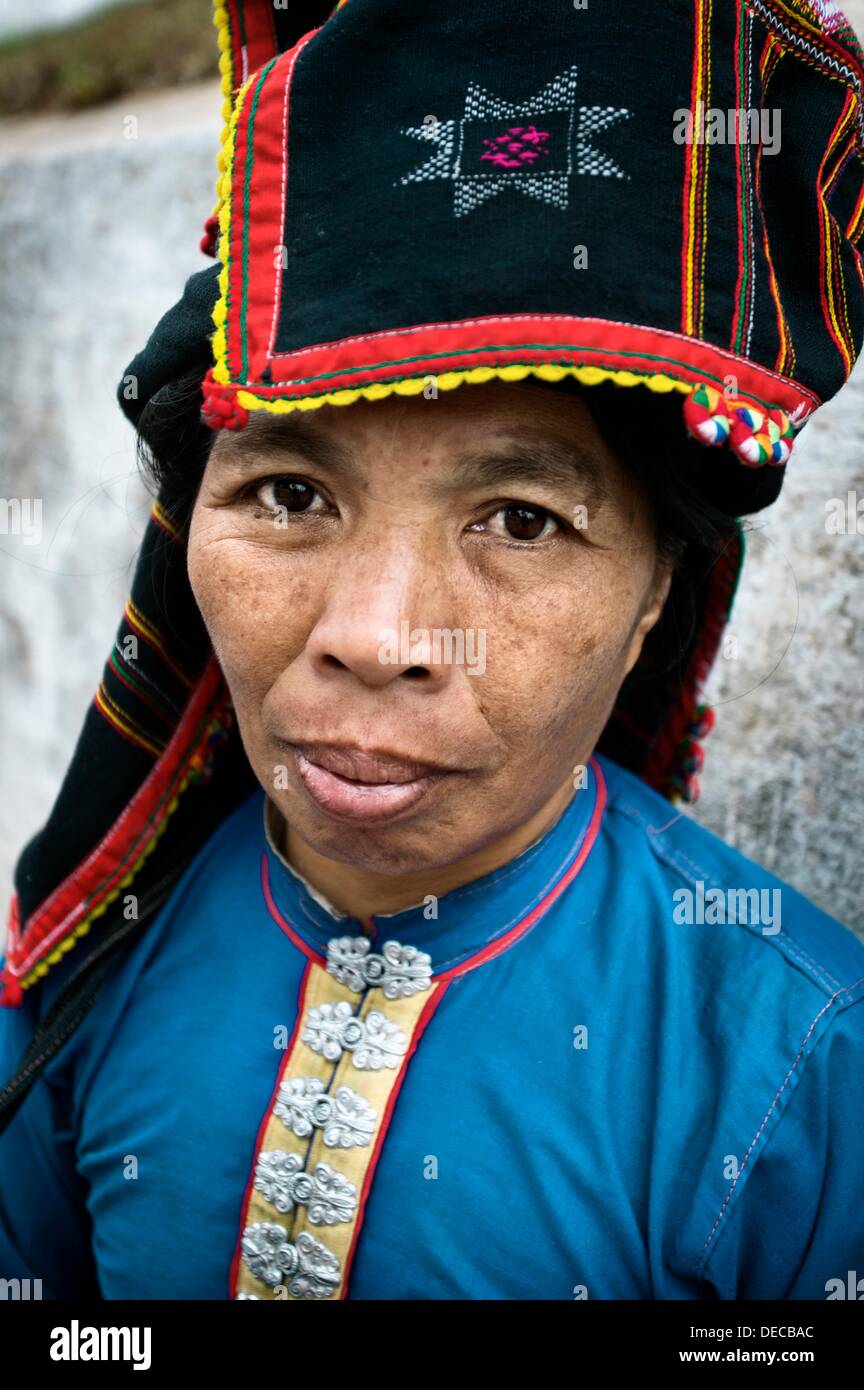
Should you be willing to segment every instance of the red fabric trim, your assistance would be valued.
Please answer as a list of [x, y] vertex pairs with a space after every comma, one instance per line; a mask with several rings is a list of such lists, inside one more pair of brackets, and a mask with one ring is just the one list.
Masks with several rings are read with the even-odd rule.
[[[381, 332], [316, 346], [271, 360], [275, 384], [250, 386], [260, 398], [297, 397], [394, 379], [515, 362], [542, 364], [550, 359], [549, 347], [540, 350], [523, 347], [526, 342], [540, 342], [561, 350], [561, 359], [576, 364], [673, 376], [694, 386], [708, 377], [723, 378], [733, 369], [739, 383], [739, 394], [769, 401], [790, 413], [803, 403], [818, 406], [821, 398], [804, 386], [718, 346], [676, 332], [609, 320], [561, 315], [522, 314], [425, 325]], [[327, 379], [311, 382], [307, 379], [325, 373]], [[349, 375], [347, 368], [361, 369]]]
[[[247, 75], [257, 70], [278, 53], [278, 47], [273, 10], [273, 0], [245, 0], [244, 9], [247, 47]], [[238, 75], [242, 75], [242, 66], [238, 71]]]
[[447, 990], [447, 983], [439, 983], [427, 1001], [418, 1018], [412, 1033], [409, 1047], [403, 1059], [398, 1076], [390, 1093], [366, 1172], [358, 1204], [358, 1211], [350, 1248], [344, 1264], [340, 1301], [347, 1298], [350, 1274], [358, 1240], [365, 1215], [365, 1208], [374, 1175], [396, 1102], [406, 1074], [408, 1063], [415, 1052], [421, 1036]]
[[677, 770], [679, 744], [686, 738], [690, 725], [694, 722], [697, 703], [714, 662], [729, 615], [730, 599], [741, 564], [741, 541], [738, 537], [717, 560], [712, 571], [710, 591], [701, 626], [700, 637], [688, 670], [665, 726], [641, 774], [644, 780], [655, 789], [664, 792], [668, 780]]
[[229, 1298], [234, 1299], [240, 1262], [242, 1255], [241, 1243], [247, 1220], [247, 1214], [253, 1188], [257, 1163], [266, 1130], [272, 1117], [280, 1084], [296, 1050], [299, 1032], [305, 1010], [305, 1002], [311, 969], [311, 960], [304, 969], [298, 994], [297, 1014], [292, 1035], [277, 1074], [276, 1080], [257, 1132], [249, 1174], [242, 1198], [239, 1228], [234, 1252], [229, 1271]]
[[317, 33], [316, 29], [306, 34], [293, 48], [280, 57], [265, 79], [259, 98], [253, 140], [254, 158], [250, 182], [249, 201], [250, 214], [246, 230], [248, 240], [246, 337], [250, 379], [257, 379], [266, 365], [268, 349], [276, 328], [282, 279], [281, 255], [288, 184], [291, 86], [296, 65], [302, 50]]
[[266, 852], [262, 850], [260, 870], [262, 892], [270, 915], [281, 929], [298, 949], [302, 951], [311, 961], [325, 963], [326, 957], [309, 946], [298, 934], [280, 911], [274, 900], [270, 886], [269, 865]]
[[592, 756], [588, 761], [594, 772], [597, 784], [594, 809], [580, 850], [570, 867], [534, 909], [508, 932], [460, 964], [433, 978], [443, 983], [462, 975], [504, 952], [536, 924], [545, 914], [549, 908], [573, 881], [581, 870], [591, 852], [598, 836], [607, 801], [607, 789], [604, 776], [596, 757]]
[[[239, 376], [242, 362], [240, 331], [243, 278], [242, 253], [242, 214], [244, 181], [243, 176], [247, 145], [249, 106], [254, 86], [247, 93], [235, 127], [233, 155], [230, 172], [232, 181], [231, 198], [231, 213], [228, 226], [227, 275], [227, 293], [229, 309], [225, 322], [225, 364], [231, 377]], [[222, 254], [221, 238], [217, 254]]]
[[7, 925], [6, 948], [8, 952], [18, 945], [20, 929], [20, 909], [18, 895], [13, 891], [9, 905]]
[[221, 669], [212, 656], [201, 677], [193, 689], [181, 719], [167, 747], [135, 794], [91, 854], [53, 891], [26, 923], [20, 938], [9, 951], [9, 966], [14, 977], [24, 976], [98, 905], [117, 880], [129, 871], [125, 858], [137, 838], [142, 834], [160, 802], [173, 785], [179, 784], [193, 754], [206, 743], [206, 727], [194, 744], [190, 741], [219, 695], [223, 684]]
[[[19, 983], [7, 965], [0, 972], [0, 985], [2, 989], [0, 996], [0, 1007], [7, 1008], [19, 1008], [23, 1002], [23, 992]], [[6, 945], [7, 954], [11, 952], [18, 938], [19, 906], [17, 894], [13, 892], [10, 902], [8, 915]]]

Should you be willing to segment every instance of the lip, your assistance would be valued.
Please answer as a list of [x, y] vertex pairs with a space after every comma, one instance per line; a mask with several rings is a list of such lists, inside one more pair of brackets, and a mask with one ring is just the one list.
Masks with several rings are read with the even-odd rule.
[[318, 806], [334, 817], [355, 822], [382, 822], [395, 818], [416, 806], [452, 770], [387, 752], [332, 745], [298, 745], [291, 746], [299, 774], [308, 793]]

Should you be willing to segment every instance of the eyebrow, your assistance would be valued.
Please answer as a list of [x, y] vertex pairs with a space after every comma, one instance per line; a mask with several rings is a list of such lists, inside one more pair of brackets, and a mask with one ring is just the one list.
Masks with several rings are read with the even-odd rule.
[[[587, 499], [598, 503], [609, 498], [607, 470], [599, 453], [576, 442], [566, 443], [547, 439], [536, 443], [504, 443], [498, 451], [490, 449], [464, 455], [454, 460], [451, 477], [430, 482], [430, 491], [434, 497], [446, 497], [466, 488], [502, 487], [531, 484], [571, 490], [577, 486]], [[286, 416], [276, 419], [269, 416], [246, 427], [250, 433], [231, 436], [230, 456], [247, 452], [243, 445], [265, 453], [297, 455], [343, 478], [355, 477], [358, 471], [354, 453], [336, 440], [324, 438], [301, 418]]]
[[349, 476], [356, 471], [352, 452], [336, 441], [323, 438], [301, 418], [290, 415], [275, 418], [269, 415], [263, 419], [250, 421], [244, 430], [231, 436], [229, 448], [223, 451], [224, 462], [242, 463], [251, 452], [297, 454], [318, 465]]
[[507, 443], [498, 452], [491, 450], [463, 456], [456, 462], [453, 479], [431, 483], [431, 490], [438, 495], [447, 495], [466, 487], [490, 487], [517, 486], [528, 483], [559, 489], [571, 490], [576, 486], [597, 503], [610, 495], [604, 465], [599, 455], [578, 445], [569, 445], [548, 440], [533, 444]]

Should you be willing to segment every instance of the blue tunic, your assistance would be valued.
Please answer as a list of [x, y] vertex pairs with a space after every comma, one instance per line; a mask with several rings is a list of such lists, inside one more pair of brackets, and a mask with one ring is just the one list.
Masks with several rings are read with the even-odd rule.
[[[374, 953], [390, 940], [428, 952], [436, 993], [378, 1130], [343, 1295], [353, 1299], [822, 1299], [864, 1277], [864, 950], [850, 932], [604, 758], [596, 759], [585, 787], [543, 837], [509, 864], [437, 900], [375, 919]], [[364, 935], [360, 922], [336, 913], [282, 861], [265, 832], [265, 794], [257, 790], [210, 838], [61, 1053], [50, 1063], [0, 1141], [0, 1278], [41, 1278], [44, 1297], [230, 1298], [259, 1140], [295, 1030], [311, 959], [326, 960], [330, 941]], [[0, 1081], [11, 1074], [33, 1026], [33, 1009], [0, 1010]], [[62, 984], [66, 961], [38, 987], [43, 1012]], [[326, 1247], [334, 1226], [314, 1227]]]

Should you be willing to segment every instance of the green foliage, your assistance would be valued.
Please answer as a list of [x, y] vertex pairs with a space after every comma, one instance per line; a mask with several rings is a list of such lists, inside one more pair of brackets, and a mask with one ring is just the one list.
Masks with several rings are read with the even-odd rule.
[[118, 6], [66, 27], [10, 39], [0, 43], [0, 115], [19, 115], [78, 110], [119, 98], [128, 93], [160, 88], [216, 76], [218, 54], [210, 0], [138, 0], [134, 3]]

